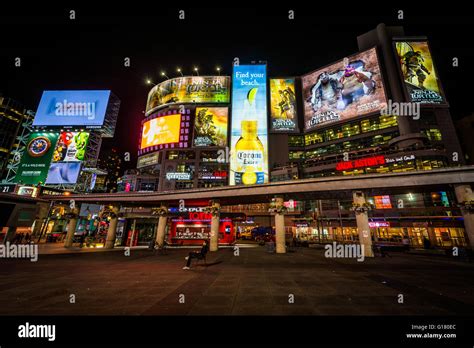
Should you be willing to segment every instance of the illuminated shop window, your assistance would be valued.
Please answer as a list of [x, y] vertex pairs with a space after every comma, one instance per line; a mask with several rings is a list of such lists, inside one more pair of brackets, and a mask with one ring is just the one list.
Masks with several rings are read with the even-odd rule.
[[397, 126], [397, 121], [396, 116], [387, 116], [381, 115], [379, 118], [380, 125], [380, 129]]
[[290, 151], [289, 154], [289, 159], [292, 160], [304, 159], [305, 157], [305, 153], [302, 151]]
[[288, 145], [291, 147], [302, 147], [305, 145], [305, 141], [303, 137], [301, 136], [291, 136], [291, 134], [288, 138]]
[[442, 135], [439, 129], [427, 129], [422, 132], [427, 136], [430, 141], [441, 141], [442, 139]]

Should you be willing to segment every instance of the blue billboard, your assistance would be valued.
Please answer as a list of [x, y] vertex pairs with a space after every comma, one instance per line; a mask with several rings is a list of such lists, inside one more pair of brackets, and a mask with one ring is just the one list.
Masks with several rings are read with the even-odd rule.
[[232, 86], [232, 115], [231, 138], [231, 162], [230, 185], [243, 185], [262, 184], [268, 182], [268, 138], [267, 115], [267, 88], [266, 65], [239, 65], [233, 67]]
[[111, 91], [107, 90], [71, 90], [69, 91], [44, 91], [41, 99], [34, 119], [33, 126], [81, 127], [88, 128], [99, 128], [103, 125]]
[[57, 163], [52, 163], [49, 168], [48, 175], [46, 180], [46, 184], [76, 184], [80, 173], [82, 162], [59, 162]]

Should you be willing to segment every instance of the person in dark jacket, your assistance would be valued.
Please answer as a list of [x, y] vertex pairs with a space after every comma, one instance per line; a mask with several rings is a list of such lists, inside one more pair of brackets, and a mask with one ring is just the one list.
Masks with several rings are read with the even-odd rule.
[[188, 256], [185, 258], [187, 261], [186, 266], [182, 268], [185, 270], [191, 269], [190, 268], [192, 260], [192, 259], [196, 258], [197, 259], [204, 258], [207, 253], [209, 249], [207, 241], [204, 241], [202, 247], [200, 251], [196, 251], [190, 252]]

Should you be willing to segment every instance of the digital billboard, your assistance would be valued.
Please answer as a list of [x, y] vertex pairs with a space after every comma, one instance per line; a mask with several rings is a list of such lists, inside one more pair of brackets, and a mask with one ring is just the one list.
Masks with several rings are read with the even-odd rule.
[[57, 144], [54, 151], [53, 156], [52, 162], [66, 162], [83, 161], [85, 157], [86, 150], [89, 139], [89, 132], [62, 132], [59, 137]]
[[68, 91], [44, 91], [41, 98], [32, 126], [51, 126], [64, 127], [75, 126], [87, 128], [99, 128], [103, 125], [111, 91], [107, 90], [72, 90]]
[[137, 169], [142, 168], [148, 166], [154, 165], [159, 163], [159, 153], [157, 152], [156, 152], [138, 157], [137, 162]]
[[383, 81], [377, 55], [376, 49], [374, 48], [353, 55], [326, 67], [302, 76], [305, 127], [306, 131], [335, 122], [348, 120], [356, 116], [360, 116], [379, 111], [384, 108], [387, 104]]
[[270, 106], [271, 130], [281, 132], [292, 131], [298, 131], [297, 106], [295, 92], [295, 80], [293, 77], [288, 79], [270, 79]]
[[76, 184], [78, 178], [80, 173], [82, 162], [58, 162], [56, 163], [52, 163], [49, 169], [46, 181], [46, 184]]
[[266, 65], [236, 65], [233, 69], [231, 144], [230, 185], [242, 185], [262, 184], [268, 182], [268, 146], [267, 105]]
[[410, 101], [414, 102], [432, 104], [438, 104], [445, 103], [441, 88], [440, 82], [437, 76], [429, 47], [426, 41], [415, 42], [411, 41], [402, 41], [394, 43], [398, 57], [399, 65], [404, 83], [406, 93]]
[[227, 146], [228, 111], [228, 107], [197, 107], [195, 112], [194, 133], [194, 146], [198, 147], [201, 146], [219, 146], [223, 147]]
[[171, 115], [161, 116], [144, 122], [142, 132], [141, 143], [140, 148], [143, 149], [153, 146], [157, 145], [175, 143], [179, 142], [180, 135], [181, 119], [181, 114], [173, 114]]
[[149, 92], [146, 109], [146, 113], [148, 114], [157, 108], [166, 105], [177, 103], [229, 103], [230, 78], [227, 76], [188, 76], [175, 78], [165, 81], [153, 87]]
[[58, 140], [59, 133], [35, 132], [30, 135], [25, 151], [22, 155], [19, 167], [15, 179], [17, 183], [36, 185], [40, 182], [44, 183], [46, 178], [57, 140]]

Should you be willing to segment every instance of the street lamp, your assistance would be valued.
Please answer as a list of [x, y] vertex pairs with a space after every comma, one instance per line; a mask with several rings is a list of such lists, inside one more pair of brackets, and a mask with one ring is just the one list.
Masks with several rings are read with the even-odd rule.
[[177, 72], [180, 73], [181, 76], [184, 76], [182, 72], [181, 68], [177, 68]]
[[194, 70], [196, 73], [198, 77], [199, 75], [198, 67], [194, 67]]
[[166, 79], [170, 79], [169, 78], [163, 70], [161, 73], [161, 77], [162, 76], [166, 77]]
[[220, 67], [216, 67], [216, 69], [220, 77], [220, 75], [221, 68]]
[[145, 81], [147, 85], [152, 85], [156, 86], [157, 85], [153, 83], [151, 79], [146, 79]]

